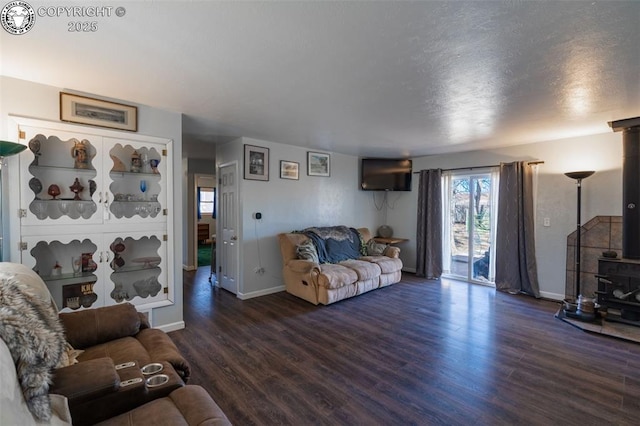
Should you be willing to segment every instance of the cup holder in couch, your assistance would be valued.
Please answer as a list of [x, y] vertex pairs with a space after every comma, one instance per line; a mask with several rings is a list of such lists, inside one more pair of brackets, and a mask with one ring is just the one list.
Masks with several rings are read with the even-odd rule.
[[147, 387], [151, 388], [161, 386], [169, 381], [169, 376], [164, 374], [160, 374], [148, 378], [146, 379], [146, 383]]
[[160, 363], [151, 363], [146, 365], [141, 368], [141, 372], [145, 375], [152, 375], [158, 373], [163, 370], [163, 365]]

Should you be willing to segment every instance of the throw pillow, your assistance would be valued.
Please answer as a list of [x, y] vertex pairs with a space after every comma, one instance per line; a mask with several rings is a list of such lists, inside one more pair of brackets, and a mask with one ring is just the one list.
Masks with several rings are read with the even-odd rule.
[[313, 242], [309, 240], [297, 246], [296, 250], [297, 256], [300, 259], [309, 260], [315, 263], [319, 263], [319, 259], [317, 251]]
[[385, 244], [377, 243], [374, 239], [370, 239], [367, 244], [367, 254], [370, 256], [382, 255], [387, 247], [387, 245]]
[[78, 363], [77, 357], [81, 355], [85, 350], [77, 350], [72, 347], [72, 345], [66, 342], [65, 348], [62, 354], [59, 362], [55, 368], [60, 368], [69, 366]]

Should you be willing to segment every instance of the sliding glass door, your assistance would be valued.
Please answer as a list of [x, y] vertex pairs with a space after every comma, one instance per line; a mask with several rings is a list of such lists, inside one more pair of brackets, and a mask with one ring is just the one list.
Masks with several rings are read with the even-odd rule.
[[445, 203], [444, 264], [445, 274], [460, 279], [487, 284], [492, 284], [494, 279], [494, 248], [492, 243], [495, 239], [495, 217], [496, 213], [495, 202], [497, 198], [494, 189], [495, 183], [490, 170], [483, 173], [451, 173], [445, 179], [446, 187]]

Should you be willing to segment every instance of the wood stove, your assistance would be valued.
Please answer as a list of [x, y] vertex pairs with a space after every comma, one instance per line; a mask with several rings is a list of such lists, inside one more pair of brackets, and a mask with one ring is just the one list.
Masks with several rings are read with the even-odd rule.
[[598, 264], [598, 290], [597, 292], [599, 305], [607, 307], [607, 320], [622, 322], [640, 326], [640, 260], [630, 259], [616, 259], [600, 258]]
[[609, 123], [613, 130], [623, 132], [623, 221], [622, 244], [622, 259], [600, 258], [598, 264], [598, 302], [608, 310], [607, 319], [640, 325], [640, 117], [615, 121]]

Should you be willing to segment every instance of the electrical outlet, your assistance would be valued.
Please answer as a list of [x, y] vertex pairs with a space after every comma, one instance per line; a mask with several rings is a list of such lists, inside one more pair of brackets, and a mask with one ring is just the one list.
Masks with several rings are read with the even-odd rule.
[[258, 274], [259, 275], [263, 275], [265, 271], [266, 270], [262, 267], [257, 267], [255, 268], [254, 269], [254, 273]]
[[550, 223], [550, 219], [549, 217], [545, 217], [543, 220], [543, 226], [547, 227], [551, 226]]

